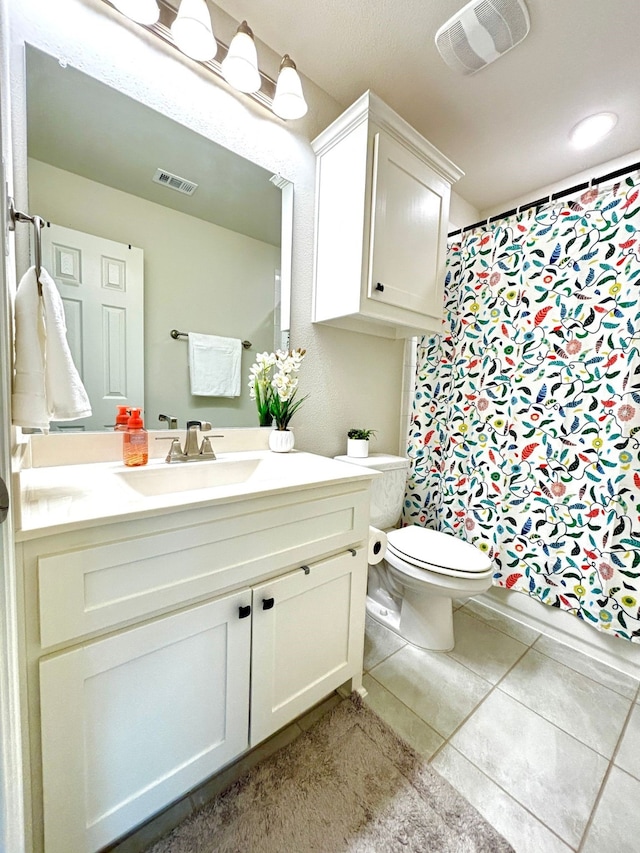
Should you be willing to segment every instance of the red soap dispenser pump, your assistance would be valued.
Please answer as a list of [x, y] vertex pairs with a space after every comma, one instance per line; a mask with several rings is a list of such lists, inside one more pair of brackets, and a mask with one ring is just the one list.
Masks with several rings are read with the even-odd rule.
[[143, 421], [140, 415], [141, 410], [138, 408], [133, 408], [129, 417], [126, 430], [123, 436], [123, 460], [125, 465], [132, 467], [141, 466], [147, 464], [148, 460], [148, 435], [144, 427]]
[[118, 409], [115, 422], [115, 431], [126, 431], [131, 411], [127, 406], [118, 406], [117, 409]]

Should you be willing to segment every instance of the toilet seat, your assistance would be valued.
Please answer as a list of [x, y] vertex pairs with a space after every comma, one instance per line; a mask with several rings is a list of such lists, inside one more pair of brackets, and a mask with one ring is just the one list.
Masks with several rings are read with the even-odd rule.
[[491, 575], [492, 569], [492, 560], [474, 546], [452, 535], [413, 525], [389, 532], [387, 540], [387, 555], [396, 558], [408, 567], [418, 569], [407, 573], [418, 578], [420, 569], [452, 577], [480, 578]]

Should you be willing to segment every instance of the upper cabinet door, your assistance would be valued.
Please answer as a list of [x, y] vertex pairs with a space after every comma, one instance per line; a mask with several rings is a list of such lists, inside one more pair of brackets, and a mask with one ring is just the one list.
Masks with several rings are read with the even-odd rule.
[[432, 317], [441, 317], [444, 276], [445, 225], [450, 191], [450, 186], [422, 160], [387, 134], [377, 132], [374, 137], [374, 156], [372, 206], [369, 252], [368, 296], [384, 303]]

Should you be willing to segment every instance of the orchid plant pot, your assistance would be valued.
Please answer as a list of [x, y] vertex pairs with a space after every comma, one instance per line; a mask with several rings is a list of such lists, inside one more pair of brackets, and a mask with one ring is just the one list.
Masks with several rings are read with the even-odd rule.
[[289, 429], [279, 430], [281, 429], [273, 429], [269, 435], [269, 449], [275, 452], [285, 453], [293, 450], [295, 441], [293, 432]]

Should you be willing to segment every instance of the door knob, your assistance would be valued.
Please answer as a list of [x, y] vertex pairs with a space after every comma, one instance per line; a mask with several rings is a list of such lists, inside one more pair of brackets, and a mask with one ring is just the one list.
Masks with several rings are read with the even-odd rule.
[[273, 596], [272, 598], [264, 599], [262, 601], [262, 606], [263, 610], [268, 610], [273, 608], [275, 602]]
[[242, 619], [248, 617], [251, 613], [251, 608], [250, 604], [245, 606], [240, 606], [239, 609], [239, 618]]
[[0, 477], [0, 523], [4, 522], [7, 516], [9, 509], [9, 497], [7, 488], [5, 482]]
[[375, 290], [381, 292], [385, 291], [384, 290], [384, 285], [381, 283], [379, 281], [376, 285]]

